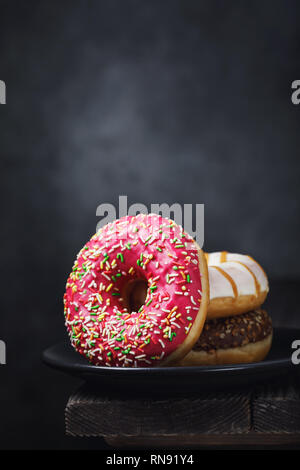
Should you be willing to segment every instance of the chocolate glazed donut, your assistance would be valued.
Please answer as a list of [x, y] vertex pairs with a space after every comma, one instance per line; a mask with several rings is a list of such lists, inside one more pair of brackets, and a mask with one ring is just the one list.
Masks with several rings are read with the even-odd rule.
[[272, 324], [271, 319], [265, 310], [258, 309], [241, 315], [209, 320], [206, 322], [201, 335], [191, 352], [178, 365], [185, 366], [222, 364], [228, 364], [254, 362], [264, 359], [270, 350], [272, 339]]

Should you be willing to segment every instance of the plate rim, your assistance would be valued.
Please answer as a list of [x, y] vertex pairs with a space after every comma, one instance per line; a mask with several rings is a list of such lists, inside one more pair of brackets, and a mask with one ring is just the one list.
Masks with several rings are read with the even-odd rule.
[[[51, 358], [51, 352], [58, 347], [68, 347], [73, 348], [67, 337], [66, 339], [50, 346], [43, 351], [42, 359], [45, 364], [55, 369], [72, 372], [85, 373], [106, 376], [118, 375], [119, 376], [124, 375], [129, 376], [130, 374], [135, 376], [140, 375], [158, 375], [162, 373], [165, 375], [171, 375], [175, 374], [184, 375], [194, 373], [198, 374], [203, 373], [207, 374], [231, 372], [232, 373], [242, 373], [251, 370], [269, 369], [284, 367], [290, 367], [294, 366], [291, 360], [291, 356], [277, 359], [266, 359], [259, 362], [219, 365], [197, 366], [181, 367], [183, 366], [153, 367], [146, 367], [130, 368], [97, 366], [89, 363], [83, 364], [78, 362], [72, 363], [64, 361], [61, 365], [58, 361]], [[273, 332], [279, 334], [283, 329], [286, 333], [291, 332], [300, 334], [300, 329], [296, 328], [275, 327]]]

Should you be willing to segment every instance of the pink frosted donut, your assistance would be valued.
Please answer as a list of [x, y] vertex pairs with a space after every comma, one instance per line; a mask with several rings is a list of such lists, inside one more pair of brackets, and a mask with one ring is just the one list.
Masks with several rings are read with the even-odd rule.
[[[64, 299], [65, 307], [65, 321], [73, 347], [95, 365], [125, 367], [149, 367], [174, 364], [189, 352], [200, 335], [206, 317], [208, 298], [208, 277], [205, 257], [194, 240], [182, 228], [173, 221], [154, 214], [133, 216], [126, 216], [100, 229], [82, 249], [79, 253], [67, 282]], [[142, 298], [138, 309], [133, 310], [132, 299], [136, 299], [141, 293], [143, 284], [147, 298]]]

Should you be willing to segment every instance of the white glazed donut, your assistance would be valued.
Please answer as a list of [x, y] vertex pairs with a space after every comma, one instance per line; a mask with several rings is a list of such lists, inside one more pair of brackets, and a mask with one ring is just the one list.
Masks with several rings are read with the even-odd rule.
[[252, 257], [247, 255], [235, 254], [223, 251], [206, 254], [208, 266], [210, 291], [210, 303], [208, 309], [207, 319], [230, 316], [244, 313], [257, 308], [265, 301], [267, 294], [269, 290], [268, 279], [263, 269]]

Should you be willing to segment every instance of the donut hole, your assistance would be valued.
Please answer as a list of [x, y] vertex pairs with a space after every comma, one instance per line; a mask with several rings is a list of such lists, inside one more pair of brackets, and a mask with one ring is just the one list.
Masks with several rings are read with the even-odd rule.
[[133, 312], [137, 312], [143, 304], [144, 305], [147, 294], [148, 284], [145, 279], [136, 279], [128, 282], [124, 289], [123, 296], [124, 307], [131, 313]]

